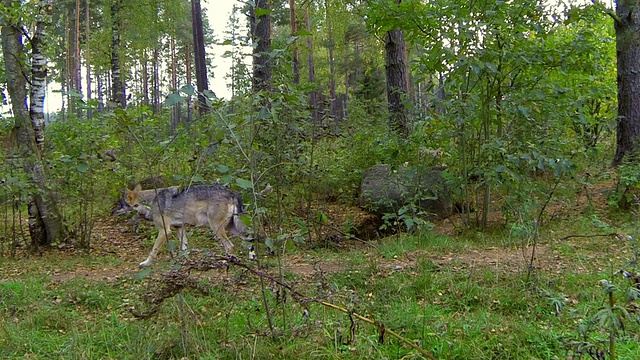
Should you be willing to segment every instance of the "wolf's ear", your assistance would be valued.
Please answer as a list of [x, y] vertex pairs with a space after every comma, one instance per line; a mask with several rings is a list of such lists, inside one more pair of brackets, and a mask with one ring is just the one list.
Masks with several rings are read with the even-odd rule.
[[133, 190], [133, 192], [138, 193], [142, 191], [142, 188], [140, 183], [138, 183]]

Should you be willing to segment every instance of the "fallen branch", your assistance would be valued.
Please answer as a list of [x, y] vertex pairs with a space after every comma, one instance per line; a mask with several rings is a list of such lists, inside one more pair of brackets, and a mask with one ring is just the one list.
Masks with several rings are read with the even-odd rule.
[[191, 270], [205, 271], [213, 269], [227, 268], [231, 265], [235, 265], [260, 278], [265, 279], [288, 290], [293, 299], [304, 307], [305, 314], [309, 314], [308, 303], [313, 302], [349, 315], [351, 319], [355, 318], [359, 320], [377, 326], [379, 333], [379, 342], [383, 343], [385, 334], [390, 334], [408, 346], [416, 350], [428, 359], [437, 360], [437, 358], [426, 350], [421, 348], [391, 329], [386, 328], [384, 323], [370, 319], [347, 309], [320, 299], [308, 297], [298, 291], [291, 285], [263, 271], [258, 270], [241, 261], [238, 257], [231, 255], [222, 256], [209, 253], [200, 255], [198, 251], [194, 250], [190, 253], [191, 257], [182, 259], [170, 270], [162, 274], [160, 285], [157, 289], [142, 296], [143, 300], [152, 305], [149, 311], [143, 313], [130, 309], [131, 313], [138, 318], [148, 318], [156, 314], [164, 301], [176, 295], [186, 288], [194, 289], [205, 295], [209, 294], [209, 290], [190, 277]]
[[606, 237], [613, 236], [619, 238], [617, 239], [621, 239], [624, 237], [623, 236], [617, 233], [611, 233], [607, 234], [593, 234], [589, 235], [581, 234], [571, 234], [563, 237], [559, 239], [561, 241], [566, 240], [570, 238], [583, 238], [602, 237]]
[[381, 322], [377, 322], [342, 307], [323, 301], [321, 301], [320, 304], [338, 311], [342, 312], [358, 319], [364, 322], [377, 326], [380, 332], [379, 341], [381, 343], [383, 342], [384, 334], [388, 333], [395, 337], [405, 344], [418, 351], [423, 355], [428, 358], [433, 360], [437, 360], [437, 358], [426, 350], [419, 347], [409, 340], [401, 336], [401, 335], [394, 331], [385, 327], [385, 325]]

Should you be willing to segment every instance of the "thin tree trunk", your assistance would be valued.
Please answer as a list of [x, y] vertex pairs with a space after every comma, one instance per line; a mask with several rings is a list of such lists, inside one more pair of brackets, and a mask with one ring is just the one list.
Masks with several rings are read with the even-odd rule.
[[[170, 38], [170, 46], [171, 68], [171, 85], [173, 94], [178, 94], [178, 90], [177, 88], [178, 84], [177, 77], [177, 62], [175, 42], [175, 37], [172, 35]], [[171, 128], [170, 129], [172, 134], [174, 134], [178, 126], [179, 122], [179, 104], [173, 104], [172, 109]]]
[[[343, 109], [343, 115], [345, 119], [348, 117], [348, 110], [349, 94], [350, 86], [349, 77], [349, 73], [348, 66], [345, 70], [345, 92], [343, 104], [342, 103]], [[345, 62], [349, 62], [349, 45], [347, 41], [345, 41]]]
[[103, 92], [104, 83], [103, 78], [104, 74], [98, 74], [97, 77], [97, 86], [98, 106], [98, 112], [100, 112], [104, 111], [104, 90]]
[[191, 0], [192, 10], [192, 19], [193, 35], [195, 55], [196, 77], [198, 96], [198, 106], [199, 114], [204, 114], [209, 111], [204, 92], [208, 89], [208, 84], [206, 64], [206, 57], [201, 9], [200, 0]]
[[142, 90], [143, 98], [143, 103], [146, 107], [150, 105], [149, 84], [149, 73], [147, 55], [145, 50], [143, 50], [141, 57], [142, 58], [141, 63]]
[[[85, 53], [86, 79], [87, 85], [86, 90], [87, 94], [86, 94], [88, 103], [92, 98], [92, 85], [90, 55], [90, 43], [89, 39], [90, 31], [90, 0], [86, 0], [85, 19], [86, 24], [85, 29], [85, 38], [86, 44]], [[92, 111], [91, 107], [87, 107], [87, 118], [92, 119]]]
[[[81, 67], [80, 36], [80, 29], [81, 9], [80, 4], [81, 0], [76, 0], [75, 24], [74, 31], [74, 66], [73, 71], [75, 72], [74, 79], [75, 80], [74, 87], [78, 93], [82, 93], [81, 73], [82, 71]], [[80, 118], [82, 111], [79, 107], [77, 114]]]
[[[186, 78], [187, 84], [192, 85], [192, 69], [191, 50], [188, 42], [185, 46], [185, 52], [186, 74]], [[187, 101], [187, 123], [192, 123], [192, 99], [189, 93]]]
[[[312, 113], [312, 118], [315, 124], [319, 124], [320, 121], [318, 113], [317, 104], [317, 92], [315, 88], [315, 69], [314, 65], [313, 52], [313, 47], [312, 40], [311, 36], [307, 36], [306, 43], [307, 41], [308, 59], [309, 82], [314, 88], [309, 95], [309, 105], [311, 109]], [[306, 30], [311, 34], [310, 16], [309, 12], [309, 8], [311, 5], [310, 2], [306, 8], [305, 18]]]
[[111, 4], [112, 30], [111, 57], [112, 97], [112, 101], [115, 103], [117, 107], [124, 108], [126, 107], [126, 98], [124, 84], [121, 77], [119, 56], [121, 33], [120, 35], [121, 27], [121, 12], [123, 5], [123, 0], [114, 0]]
[[616, 5], [615, 23], [617, 55], [618, 109], [617, 138], [616, 152], [612, 165], [616, 166], [622, 164], [624, 160], [628, 160], [636, 164], [640, 162], [640, 112], [640, 3], [636, 0], [617, 0]]
[[71, 30], [70, 15], [68, 10], [65, 10], [65, 51], [66, 49], [65, 58], [64, 80], [65, 86], [62, 87], [67, 89], [63, 93], [66, 98], [68, 107], [67, 114], [71, 114], [75, 112], [75, 104], [70, 95], [71, 91], [73, 88], [73, 76], [72, 51]]
[[328, 0], [325, 0], [326, 17], [328, 24], [328, 47], [329, 53], [330, 79], [330, 96], [331, 114], [335, 122], [335, 127], [334, 132], [336, 135], [340, 133], [340, 119], [338, 115], [336, 104], [337, 95], [336, 94], [335, 66], [334, 51], [335, 47], [335, 43], [333, 37], [333, 22], [331, 18], [329, 9], [330, 5]]
[[[293, 81], [295, 84], [299, 84], [300, 80], [299, 61], [299, 57], [297, 44], [295, 42], [292, 46], [293, 56], [292, 63], [293, 61]], [[296, 24], [297, 18], [296, 20], [296, 15], [295, 0], [289, 0], [290, 14], [290, 23], [291, 35], [292, 37], [296, 36], [297, 31]]]
[[159, 113], [160, 109], [160, 70], [159, 72], [160, 63], [158, 46], [157, 43], [153, 50], [153, 58], [152, 62], [153, 72], [152, 93], [153, 113]]

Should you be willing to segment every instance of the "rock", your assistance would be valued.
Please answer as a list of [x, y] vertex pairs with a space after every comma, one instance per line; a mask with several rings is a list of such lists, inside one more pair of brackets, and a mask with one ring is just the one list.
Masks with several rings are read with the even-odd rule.
[[412, 168], [403, 166], [394, 171], [387, 165], [377, 165], [364, 172], [361, 187], [360, 206], [375, 214], [380, 215], [388, 213], [397, 213], [402, 206], [412, 203], [418, 204], [419, 208], [427, 213], [426, 218], [432, 220], [448, 217], [452, 214], [452, 203], [450, 191], [442, 174], [446, 167]]

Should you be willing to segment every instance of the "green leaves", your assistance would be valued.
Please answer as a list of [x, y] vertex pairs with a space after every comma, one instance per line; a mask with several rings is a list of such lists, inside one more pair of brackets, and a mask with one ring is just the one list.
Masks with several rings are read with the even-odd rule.
[[243, 189], [248, 190], [253, 188], [253, 183], [250, 181], [239, 178], [236, 178], [236, 183], [239, 187]]

